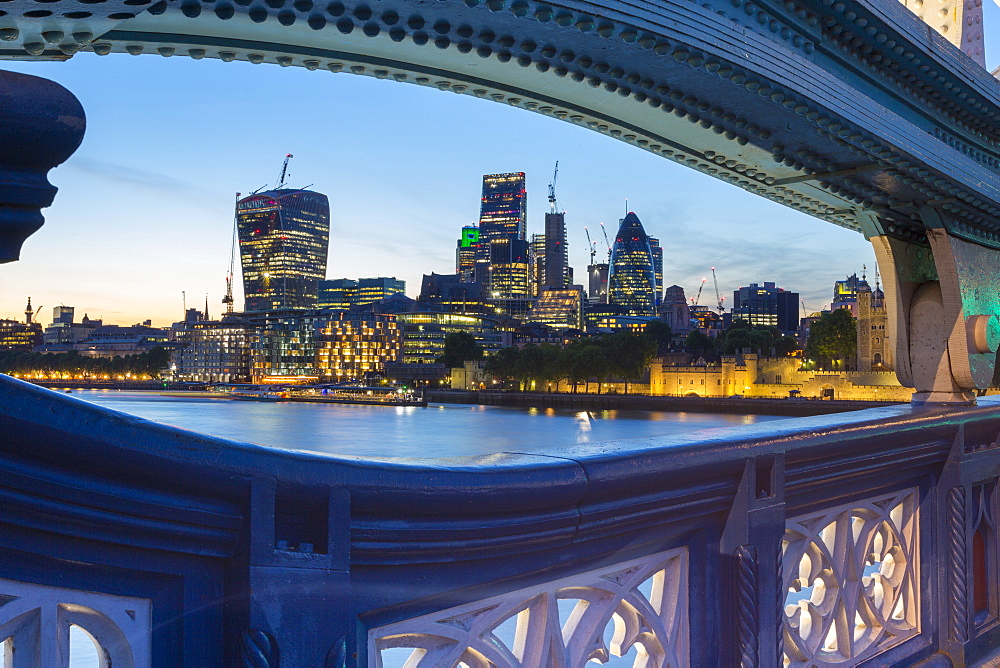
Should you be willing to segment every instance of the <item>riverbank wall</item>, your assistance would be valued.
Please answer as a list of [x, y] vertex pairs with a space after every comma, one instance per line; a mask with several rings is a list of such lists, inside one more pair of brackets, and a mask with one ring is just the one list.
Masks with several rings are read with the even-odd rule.
[[590, 411], [611, 410], [628, 410], [773, 415], [803, 417], [836, 413], [893, 405], [900, 402], [844, 400], [743, 398], [739, 397], [721, 398], [570, 393], [541, 393], [478, 391], [429, 390], [424, 393], [430, 403], [476, 404], [524, 408], [552, 408]]

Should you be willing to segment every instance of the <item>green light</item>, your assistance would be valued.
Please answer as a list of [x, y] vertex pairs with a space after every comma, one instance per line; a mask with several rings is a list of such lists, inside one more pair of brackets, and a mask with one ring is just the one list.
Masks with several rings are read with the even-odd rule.
[[465, 248], [470, 247], [479, 242], [479, 230], [476, 228], [463, 228], [463, 232], [461, 242], [461, 247]]

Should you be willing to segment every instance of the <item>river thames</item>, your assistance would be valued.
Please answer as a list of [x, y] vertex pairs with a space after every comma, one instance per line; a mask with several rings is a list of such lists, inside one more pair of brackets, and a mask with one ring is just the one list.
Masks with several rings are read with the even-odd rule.
[[[784, 419], [776, 416], [630, 411], [584, 411], [449, 404], [432, 404], [427, 407], [403, 407], [285, 402], [238, 401], [222, 398], [161, 396], [157, 393], [107, 390], [74, 390], [72, 396], [95, 404], [170, 425], [235, 440], [270, 446], [340, 455], [423, 458], [481, 455], [504, 451], [532, 451], [553, 450], [581, 443], [675, 435], [705, 429], [728, 427]], [[71, 668], [96, 668], [101, 665], [89, 637], [74, 626], [71, 633]], [[404, 663], [409, 650], [387, 651], [383, 657], [386, 668], [396, 668]], [[612, 659], [606, 666], [631, 666], [634, 654], [625, 659]]]
[[432, 404], [427, 407], [408, 407], [280, 402], [237, 401], [220, 398], [162, 396], [156, 393], [106, 390], [74, 390], [73, 397], [162, 423], [230, 439], [270, 446], [342, 455], [409, 458], [470, 456], [500, 452], [550, 450], [582, 443], [673, 435], [705, 429], [757, 423], [783, 418], [771, 416], [607, 410], [598, 411], [516, 408], [453, 404]]

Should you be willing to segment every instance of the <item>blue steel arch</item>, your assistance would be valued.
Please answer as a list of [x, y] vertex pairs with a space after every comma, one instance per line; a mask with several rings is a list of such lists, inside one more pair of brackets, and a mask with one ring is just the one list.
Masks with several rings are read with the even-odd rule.
[[0, 19], [0, 58], [67, 58], [78, 52], [183, 55], [347, 72], [470, 94], [561, 119], [599, 131], [839, 226], [926, 245], [920, 206], [937, 207], [950, 234], [993, 248], [1000, 248], [1000, 88], [993, 77], [896, 1], [842, 0], [636, 0], [629, 2], [502, 0], [388, 0], [384, 2], [291, 0], [58, 0], [41, 4], [30, 0], [5, 2]]

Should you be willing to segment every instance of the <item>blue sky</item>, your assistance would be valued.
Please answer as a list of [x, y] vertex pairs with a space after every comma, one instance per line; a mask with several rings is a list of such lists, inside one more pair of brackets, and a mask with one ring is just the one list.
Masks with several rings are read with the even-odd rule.
[[[291, 185], [311, 187], [330, 196], [332, 216], [328, 278], [390, 275], [406, 280], [409, 294], [415, 297], [422, 273], [453, 273], [455, 244], [462, 226], [477, 220], [482, 173], [524, 171], [528, 178], [529, 234], [542, 232], [548, 185], [556, 159], [560, 162], [557, 196], [567, 215], [571, 263], [583, 283], [588, 259], [583, 226], [595, 233], [603, 221], [612, 236], [627, 203], [664, 248], [664, 284], [679, 284], [693, 297], [703, 276], [709, 277], [701, 303], [715, 299], [708, 267], [716, 266], [722, 293], [730, 303], [733, 288], [766, 280], [801, 293], [809, 310], [817, 310], [831, 301], [833, 282], [875, 262], [870, 246], [861, 235], [809, 217], [620, 142], [561, 121], [472, 97], [368, 77], [240, 62], [82, 53], [63, 63], [2, 62], [0, 68], [36, 74], [60, 82], [80, 98], [89, 118], [83, 146], [49, 177], [60, 190], [42, 228], [26, 242], [20, 262], [0, 266], [0, 316], [21, 319], [28, 295], [48, 324], [52, 307], [63, 304], [111, 323], [130, 324], [149, 318], [161, 326], [181, 318], [183, 291], [189, 306], [203, 307], [207, 292], [211, 316], [220, 313], [229, 256], [234, 196], [274, 182], [285, 154], [292, 152]], [[986, 26], [1000, 25], [1000, 8], [987, 6]], [[988, 64], [995, 67], [993, 43], [988, 42]], [[243, 303], [237, 282], [237, 307]]]

